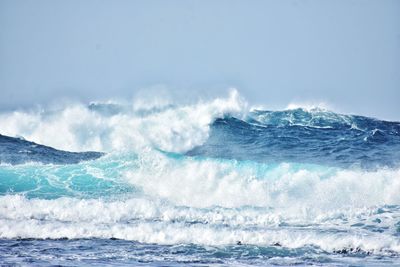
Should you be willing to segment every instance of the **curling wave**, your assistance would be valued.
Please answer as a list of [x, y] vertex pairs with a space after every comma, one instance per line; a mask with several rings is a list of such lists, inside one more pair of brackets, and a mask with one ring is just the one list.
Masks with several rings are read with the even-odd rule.
[[235, 90], [227, 97], [189, 105], [167, 103], [147, 105], [139, 101], [132, 105], [113, 103], [93, 103], [87, 106], [78, 104], [52, 111], [0, 113], [0, 134], [23, 137], [38, 144], [11, 137], [0, 136], [0, 141], [8, 140], [7, 146], [19, 149], [0, 150], [0, 159], [12, 159], [14, 164], [0, 164], [0, 240], [24, 238], [45, 239], [119, 239], [162, 245], [193, 244], [200, 247], [209, 246], [225, 247], [228, 253], [235, 253], [235, 245], [301, 250], [316, 256], [321, 250], [329, 255], [352, 253], [364, 257], [375, 255], [398, 258], [400, 254], [400, 164], [400, 124], [361, 116], [339, 114], [319, 108], [306, 109], [298, 108], [279, 111], [252, 110]]

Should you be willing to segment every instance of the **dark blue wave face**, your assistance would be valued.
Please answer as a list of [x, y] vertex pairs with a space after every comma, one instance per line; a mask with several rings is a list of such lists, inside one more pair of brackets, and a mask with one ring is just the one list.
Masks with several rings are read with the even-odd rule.
[[244, 160], [251, 160], [259, 162], [293, 162], [319, 164], [342, 167], [354, 166], [369, 169], [374, 169], [380, 167], [396, 167], [400, 161], [400, 123], [383, 121], [360, 116], [342, 115], [331, 112], [318, 110], [306, 111], [301, 109], [282, 111], [253, 111], [245, 121], [232, 117], [218, 119], [212, 124], [209, 138], [206, 143], [189, 151], [187, 155], [193, 156], [198, 155], [202, 156]]
[[58, 150], [47, 146], [41, 145], [18, 138], [16, 138], [0, 135], [0, 163], [15, 164], [20, 164], [28, 162], [38, 162], [46, 164], [52, 163], [53, 164], [72, 164], [87, 160], [97, 159], [103, 155], [103, 153], [97, 152], [70, 152]]

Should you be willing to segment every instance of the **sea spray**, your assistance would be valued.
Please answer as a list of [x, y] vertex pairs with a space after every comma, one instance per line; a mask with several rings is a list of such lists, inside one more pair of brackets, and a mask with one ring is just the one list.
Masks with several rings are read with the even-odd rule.
[[[357, 263], [376, 265], [378, 257], [390, 265], [399, 264], [400, 180], [400, 124], [356, 115], [340, 114], [321, 108], [296, 108], [279, 111], [257, 110], [250, 108], [235, 90], [228, 97], [182, 105], [168, 101], [136, 101], [133, 105], [114, 102], [69, 105], [53, 110], [7, 112], [0, 114], [0, 134], [11, 136], [2, 144], [9, 158], [19, 160], [0, 163], [0, 247], [3, 257], [10, 258], [28, 248], [36, 258], [66, 257], [71, 252], [85, 259], [96, 257], [131, 259], [134, 263], [171, 261], [207, 264], [322, 264], [345, 265]], [[93, 158], [67, 151], [95, 151], [106, 152]], [[33, 156], [40, 148], [51, 152]], [[36, 144], [21, 140], [18, 135]], [[67, 161], [61, 163], [57, 154]]]

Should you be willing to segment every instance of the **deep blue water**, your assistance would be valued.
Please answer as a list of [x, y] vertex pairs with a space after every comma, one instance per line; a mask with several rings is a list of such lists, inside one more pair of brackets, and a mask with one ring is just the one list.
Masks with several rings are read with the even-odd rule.
[[98, 104], [70, 107], [47, 113], [10, 113], [0, 115], [0, 188], [0, 262], [5, 265], [138, 265], [149, 266], [302, 265], [365, 266], [400, 265], [400, 124], [361, 116], [345, 115], [319, 109], [296, 109], [280, 111], [245, 110], [233, 99], [221, 100], [189, 106], [170, 105], [145, 109], [113, 104]]
[[276, 112], [270, 111], [253, 111], [245, 121], [232, 117], [217, 119], [212, 126], [210, 138], [202, 145], [188, 152], [189, 155], [197, 155], [263, 162], [299, 162], [337, 166], [347, 168], [353, 166], [369, 168], [387, 167], [397, 167], [400, 161], [400, 151], [399, 146], [400, 126], [399, 122], [387, 122], [360, 116], [346, 116], [317, 110], [311, 113], [301, 109]]
[[71, 164], [78, 163], [81, 161], [96, 159], [102, 156], [104, 153], [96, 152], [79, 152], [81, 153], [73, 152], [63, 151], [31, 142], [22, 139], [5, 136], [0, 134], [0, 164], [21, 164], [29, 162], [37, 162], [51, 164]]
[[376, 265], [392, 265], [394, 255], [380, 256], [369, 255], [363, 252], [356, 252], [349, 255], [327, 253], [316, 248], [310, 247], [290, 249], [275, 247], [244, 245], [231, 245], [222, 247], [202, 246], [191, 244], [166, 245], [148, 244], [143, 244], [133, 241], [102, 239], [45, 240], [21, 240], [14, 240], [0, 241], [0, 259], [3, 264], [8, 264], [52, 266], [56, 265], [67, 266], [73, 266], [77, 265], [84, 266], [103, 265], [124, 266], [128, 265], [147, 266], [222, 266], [230, 265], [241, 266], [252, 265], [256, 266], [277, 265], [310, 265], [363, 266], [367, 264]]

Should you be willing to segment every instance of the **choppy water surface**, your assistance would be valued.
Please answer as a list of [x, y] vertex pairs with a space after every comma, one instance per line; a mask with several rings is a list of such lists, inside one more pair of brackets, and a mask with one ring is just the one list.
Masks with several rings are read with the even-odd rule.
[[0, 260], [3, 264], [78, 265], [104, 264], [169, 265], [281, 265], [302, 264], [358, 266], [371, 265], [400, 265], [400, 123], [383, 121], [362, 116], [344, 115], [321, 109], [295, 109], [280, 111], [250, 110], [234, 91], [228, 99], [217, 99], [192, 105], [131, 105], [94, 103], [88, 106], [73, 105], [51, 111], [13, 112], [0, 114], [0, 216]]

